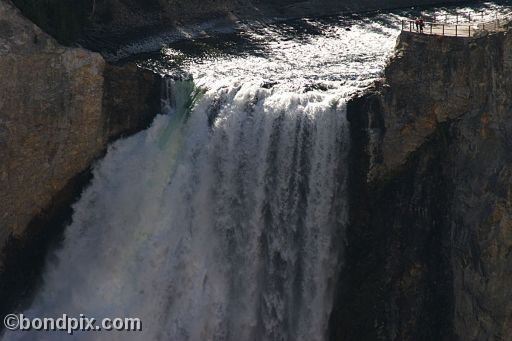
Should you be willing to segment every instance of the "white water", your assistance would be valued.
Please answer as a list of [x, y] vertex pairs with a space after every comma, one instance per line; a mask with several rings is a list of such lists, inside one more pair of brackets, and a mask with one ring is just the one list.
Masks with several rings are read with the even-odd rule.
[[[50, 256], [44, 278], [44, 284], [26, 315], [32, 317], [88, 316], [96, 318], [137, 317], [142, 320], [143, 332], [93, 332], [75, 333], [74, 338], [83, 340], [272, 341], [322, 341], [327, 339], [328, 323], [343, 252], [347, 207], [346, 192], [349, 131], [345, 113], [347, 95], [377, 78], [398, 32], [394, 25], [369, 21], [347, 28], [310, 20], [307, 25], [323, 33], [291, 39], [276, 28], [268, 27], [247, 34], [266, 41], [266, 57], [247, 55], [200, 59], [188, 65], [188, 70], [207, 91], [196, 104], [189, 117], [181, 108], [187, 97], [186, 84], [178, 83], [171, 91], [178, 108], [156, 118], [150, 129], [112, 145], [104, 159], [94, 167], [94, 179], [74, 208], [73, 223], [66, 229], [63, 247]], [[14, 332], [3, 335], [7, 340], [65, 340], [67, 333]], [[326, 84], [325, 91], [304, 88], [319, 82]], [[269, 89], [261, 86], [267, 81], [278, 83]]]
[[[344, 163], [348, 147], [348, 132], [342, 105], [333, 97], [310, 94], [276, 93], [250, 84], [210, 90], [197, 105], [186, 124], [172, 115], [157, 117], [151, 129], [110, 146], [107, 156], [94, 169], [94, 180], [75, 207], [74, 222], [67, 230], [64, 246], [50, 263], [45, 278], [45, 286], [26, 315], [33, 316], [85, 315], [91, 317], [141, 317], [144, 329], [143, 333], [85, 333], [77, 335], [85, 340], [321, 340], [325, 337], [346, 213]], [[214, 125], [210, 130], [207, 113], [218, 100], [226, 104], [220, 108]], [[52, 334], [52, 339], [65, 339], [66, 334]], [[24, 338], [31, 340], [38, 335], [28, 334]]]
[[[143, 324], [143, 332], [101, 332], [76, 333], [73, 338], [85, 340], [148, 340], [199, 341], [207, 340], [302, 341], [326, 341], [329, 316], [343, 252], [343, 241], [347, 212], [346, 188], [349, 129], [345, 116], [345, 101], [350, 94], [378, 78], [398, 33], [399, 17], [383, 15], [376, 19], [359, 21], [348, 29], [339, 22], [328, 23], [308, 19], [307, 25], [321, 33], [293, 38], [272, 26], [248, 32], [252, 39], [265, 41], [265, 55], [233, 55], [196, 60], [186, 65], [188, 70], [207, 91], [188, 116], [183, 110], [169, 110], [169, 115], [159, 115], [148, 130], [112, 144], [106, 156], [94, 169], [94, 179], [74, 208], [73, 223], [66, 229], [64, 245], [49, 258], [43, 286], [26, 315], [33, 317], [59, 317], [64, 313], [77, 318], [81, 313], [93, 318], [140, 317]], [[7, 340], [59, 340], [69, 338], [65, 333], [17, 333], [4, 334]], [[185, 84], [179, 84], [171, 90], [179, 108], [186, 98]], [[326, 85], [326, 91], [305, 91], [306, 86], [319, 83]], [[278, 83], [269, 90], [261, 86], [264, 82]]]

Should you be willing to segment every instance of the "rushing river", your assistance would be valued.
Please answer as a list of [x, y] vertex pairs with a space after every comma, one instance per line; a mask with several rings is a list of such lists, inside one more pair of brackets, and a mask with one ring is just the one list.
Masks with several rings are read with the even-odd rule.
[[[25, 315], [32, 317], [84, 316], [97, 318], [136, 317], [141, 319], [143, 328], [140, 332], [75, 332], [75, 338], [86, 340], [188, 340], [321, 341], [327, 339], [328, 324], [340, 268], [343, 264], [344, 232], [347, 219], [347, 157], [350, 146], [350, 132], [345, 113], [345, 104], [351, 94], [366, 87], [380, 76], [399, 34], [401, 14], [380, 14], [367, 17], [343, 17], [308, 19], [270, 24], [246, 24], [229, 37], [207, 39], [178, 43], [164, 49], [158, 57], [145, 59], [144, 64], [165, 73], [193, 75], [194, 81], [165, 79], [166, 89], [162, 97], [163, 111], [149, 129], [111, 145], [106, 156], [94, 167], [94, 179], [74, 208], [73, 224], [66, 228], [64, 245], [49, 256], [43, 286]], [[5, 333], [5, 339], [60, 340], [69, 337], [65, 332]]]

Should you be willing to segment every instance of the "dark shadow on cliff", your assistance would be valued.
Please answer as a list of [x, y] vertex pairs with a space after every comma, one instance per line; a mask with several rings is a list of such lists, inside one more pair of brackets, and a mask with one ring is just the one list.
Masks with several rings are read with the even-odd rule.
[[[37, 290], [43, 284], [43, 274], [48, 255], [55, 249], [60, 247], [64, 237], [64, 230], [71, 222], [73, 210], [70, 204], [78, 200], [83, 190], [93, 177], [89, 169], [73, 178], [62, 191], [57, 194], [49, 207], [31, 221], [24, 235], [20, 237], [11, 236], [8, 241], [3, 253], [1, 262], [3, 266], [0, 270], [0, 316], [21, 311], [29, 307]], [[5, 327], [1, 325], [0, 331]]]
[[450, 202], [453, 190], [452, 182], [445, 172], [446, 153], [451, 142], [450, 123], [442, 124], [428, 141], [417, 150], [401, 168], [377, 182], [368, 185], [366, 181], [369, 164], [368, 146], [369, 138], [366, 128], [373, 122], [372, 129], [384, 129], [378, 102], [370, 100], [361, 108], [361, 101], [357, 100], [349, 102], [348, 117], [352, 127], [352, 149], [350, 157], [350, 216], [345, 257], [345, 265], [340, 278], [341, 283], [330, 322], [330, 341], [349, 340], [413, 340], [417, 341], [444, 340], [454, 340], [452, 320], [454, 311], [453, 278], [450, 261], [450, 243], [451, 238], [450, 219]]

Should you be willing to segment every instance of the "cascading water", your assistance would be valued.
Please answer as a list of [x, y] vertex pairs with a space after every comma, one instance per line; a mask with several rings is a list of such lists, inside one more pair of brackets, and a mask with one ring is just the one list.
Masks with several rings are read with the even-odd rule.
[[[345, 100], [348, 95], [378, 76], [397, 33], [397, 26], [389, 25], [389, 17], [353, 24], [348, 32], [345, 24], [308, 21], [307, 26], [324, 33], [291, 40], [270, 27], [254, 32], [254, 36], [266, 35], [266, 55], [208, 60], [189, 66], [203, 91], [189, 81], [169, 82], [170, 93], [163, 93], [166, 115], [159, 115], [148, 130], [111, 145], [104, 159], [95, 166], [93, 181], [74, 208], [73, 223], [66, 229], [64, 245], [49, 258], [43, 286], [26, 315], [36, 317], [78, 316], [82, 314], [99, 319], [106, 317], [139, 317], [143, 324], [142, 332], [76, 332], [74, 338], [86, 340], [289, 340], [324, 341], [343, 249], [343, 236], [347, 213], [346, 183], [349, 131], [345, 115]], [[14, 332], [3, 335], [7, 340], [66, 339], [67, 333]], [[264, 79], [265, 73], [271, 73], [271, 79]]]
[[[188, 120], [186, 108], [178, 108], [166, 116], [159, 116], [147, 131], [112, 145], [106, 157], [95, 169], [93, 182], [75, 208], [74, 221], [67, 231], [65, 244], [49, 267], [44, 288], [26, 315], [35, 316], [84, 315], [93, 317], [136, 316], [143, 320], [143, 333], [93, 334], [78, 334], [85, 339], [210, 340], [320, 340], [324, 338], [331, 305], [346, 208], [344, 189], [346, 178], [344, 167], [348, 146], [348, 134], [343, 105], [336, 98], [314, 94], [277, 93], [254, 85], [242, 85], [209, 90], [197, 103]], [[188, 82], [180, 82], [172, 89], [179, 94], [188, 95]]]

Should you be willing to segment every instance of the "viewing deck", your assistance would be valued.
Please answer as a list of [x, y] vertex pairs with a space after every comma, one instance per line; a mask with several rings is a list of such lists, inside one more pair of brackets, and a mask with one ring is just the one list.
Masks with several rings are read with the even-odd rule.
[[473, 15], [455, 15], [455, 22], [447, 20], [446, 17], [444, 22], [439, 22], [437, 17], [424, 19], [424, 25], [423, 30], [418, 29], [415, 20], [402, 20], [402, 31], [411, 32], [421, 34], [445, 36], [464, 37], [474, 37], [486, 32], [491, 33], [506, 31], [512, 19], [512, 13], [505, 15], [496, 15], [494, 19], [490, 20], [483, 20], [485, 16]]

